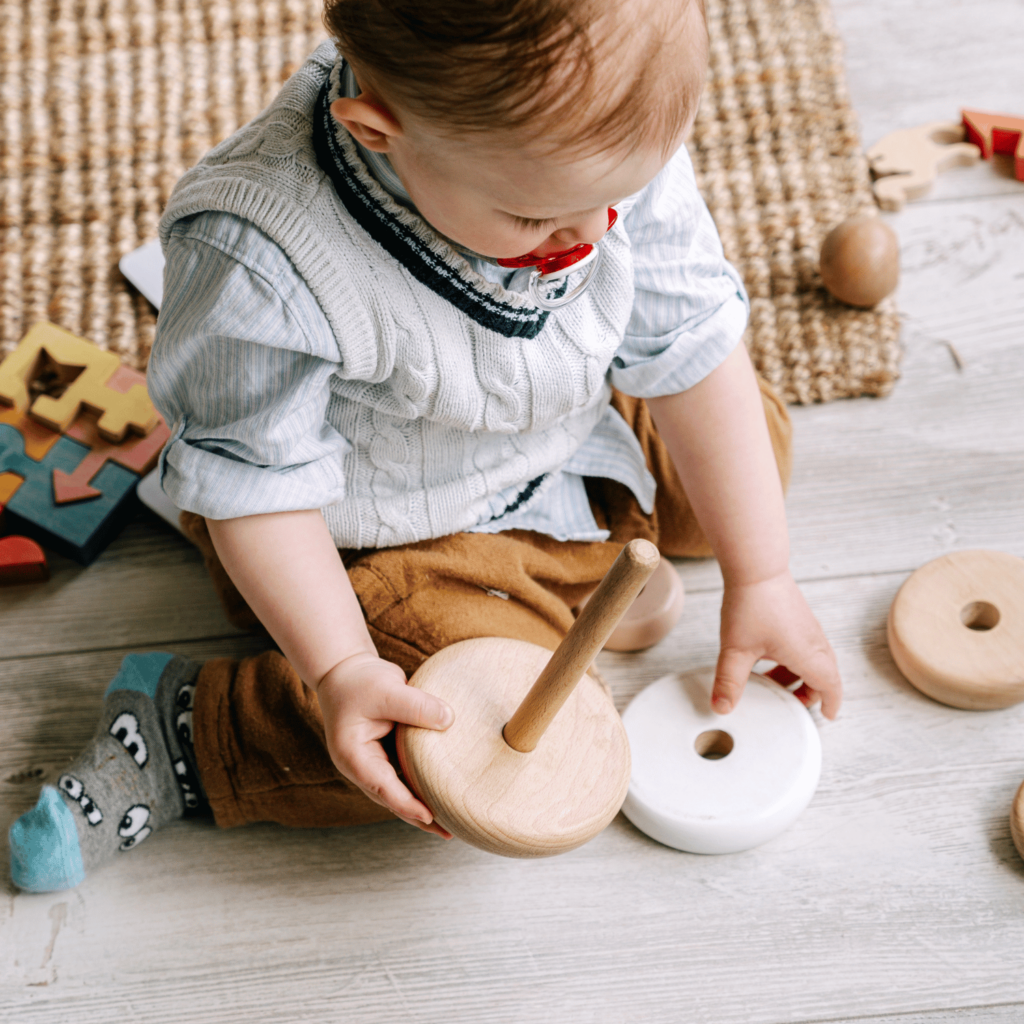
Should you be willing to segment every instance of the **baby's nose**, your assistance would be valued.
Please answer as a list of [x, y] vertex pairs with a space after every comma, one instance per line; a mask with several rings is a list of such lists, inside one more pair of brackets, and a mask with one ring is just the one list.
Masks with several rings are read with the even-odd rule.
[[570, 223], [559, 227], [551, 237], [559, 242], [569, 245], [584, 243], [596, 243], [601, 240], [609, 228], [609, 211], [605, 208], [601, 208], [581, 216]]

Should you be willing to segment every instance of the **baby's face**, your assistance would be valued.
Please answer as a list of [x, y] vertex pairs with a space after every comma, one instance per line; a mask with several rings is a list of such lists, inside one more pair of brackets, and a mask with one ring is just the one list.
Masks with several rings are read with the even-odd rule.
[[[372, 87], [357, 98], [335, 100], [331, 112], [366, 147], [387, 154], [419, 212], [440, 233], [472, 251], [493, 258], [552, 255], [584, 242], [596, 243], [608, 229], [608, 208], [645, 187], [664, 166], [689, 133], [695, 110], [673, 139], [660, 138], [643, 147], [628, 147], [612, 139], [599, 150], [592, 146], [585, 151], [557, 145], [557, 124], [538, 137], [506, 130], [457, 133], [386, 104]], [[707, 57], [702, 5], [694, 0], [680, 10], [679, 0], [649, 0], [639, 21], [651, 29], [646, 35], [609, 22], [599, 33], [602, 79], [595, 94], [605, 106], [627, 96], [635, 76], [628, 70], [630, 63], [655, 60], [665, 90], [682, 90], [675, 95], [698, 94]], [[610, 20], [638, 15], [634, 4], [609, 4]], [[565, 115], [588, 124], [588, 110], [570, 110]]]
[[418, 130], [394, 139], [388, 156], [420, 213], [439, 233], [473, 251], [492, 258], [514, 257], [530, 254], [546, 257], [583, 242], [598, 242], [608, 228], [608, 208], [643, 188], [655, 177], [684, 138], [682, 134], [666, 153], [660, 148], [647, 151], [603, 152], [587, 156], [517, 148], [496, 136], [431, 138]]

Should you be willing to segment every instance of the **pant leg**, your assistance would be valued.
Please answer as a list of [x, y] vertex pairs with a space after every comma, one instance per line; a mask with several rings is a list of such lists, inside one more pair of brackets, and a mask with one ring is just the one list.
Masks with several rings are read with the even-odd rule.
[[[342, 553], [378, 653], [411, 675], [431, 654], [461, 640], [482, 636], [509, 636], [554, 649], [573, 621], [572, 608], [599, 583], [624, 543], [635, 537], [650, 539], [669, 557], [700, 557], [710, 553], [667, 452], [655, 430], [645, 403], [616, 393], [615, 406], [635, 431], [659, 486], [654, 511], [647, 517], [627, 488], [608, 480], [587, 481], [596, 518], [612, 532], [610, 541], [594, 543], [561, 542], [537, 533], [462, 534], [376, 551]], [[318, 703], [280, 654], [270, 652], [241, 662], [217, 660], [205, 665], [197, 682], [194, 717], [195, 744], [201, 778], [217, 822], [223, 826], [263, 820], [308, 827], [366, 823], [391, 816], [344, 780], [327, 755]], [[238, 625], [258, 624], [218, 561], [202, 517], [183, 515], [183, 525], [202, 550], [230, 619]], [[791, 461], [789, 420], [781, 401], [762, 383], [766, 415], [783, 483], [788, 482]]]
[[[350, 577], [380, 656], [399, 665], [409, 676], [433, 653], [460, 640], [483, 636], [509, 636], [554, 649], [573, 621], [572, 607], [600, 581], [621, 548], [621, 544], [561, 543], [536, 533], [511, 531], [502, 535], [461, 534], [397, 548], [361, 553], [350, 566]], [[200, 779], [218, 825], [227, 827], [257, 820], [309, 827], [362, 824], [391, 817], [388, 812], [364, 796], [339, 773], [328, 756], [318, 701], [279, 652], [269, 652], [237, 662], [219, 658], [203, 665], [194, 695], [193, 732]]]

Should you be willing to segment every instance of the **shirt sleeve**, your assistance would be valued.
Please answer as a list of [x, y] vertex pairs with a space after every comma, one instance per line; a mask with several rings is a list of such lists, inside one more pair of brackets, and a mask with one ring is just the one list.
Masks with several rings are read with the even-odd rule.
[[610, 368], [611, 385], [630, 396], [648, 398], [680, 392], [696, 384], [722, 363], [739, 341], [746, 326], [750, 306], [739, 275], [725, 259], [717, 229], [699, 193], [688, 153], [684, 145], [629, 207], [622, 220], [631, 243], [634, 265], [635, 301], [625, 336]]
[[253, 224], [229, 214], [207, 213], [176, 225], [166, 246], [165, 288], [146, 382], [154, 402], [172, 429], [160, 461], [162, 488], [178, 507], [216, 520], [261, 513], [319, 508], [342, 500], [345, 492], [343, 458], [352, 446], [327, 421], [331, 376], [341, 367], [337, 343], [319, 305], [283, 251]]

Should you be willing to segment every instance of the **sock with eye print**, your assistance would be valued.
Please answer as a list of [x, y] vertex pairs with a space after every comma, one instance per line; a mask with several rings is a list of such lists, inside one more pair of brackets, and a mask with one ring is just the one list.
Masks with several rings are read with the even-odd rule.
[[200, 665], [177, 656], [158, 652], [127, 655], [107, 690], [99, 726], [88, 748], [61, 774], [56, 786], [44, 786], [36, 806], [17, 820], [9, 830], [13, 884], [26, 891], [44, 892], [75, 887], [95, 866], [131, 851], [157, 828], [184, 815], [208, 810], [198, 777], [192, 743], [192, 698]]

